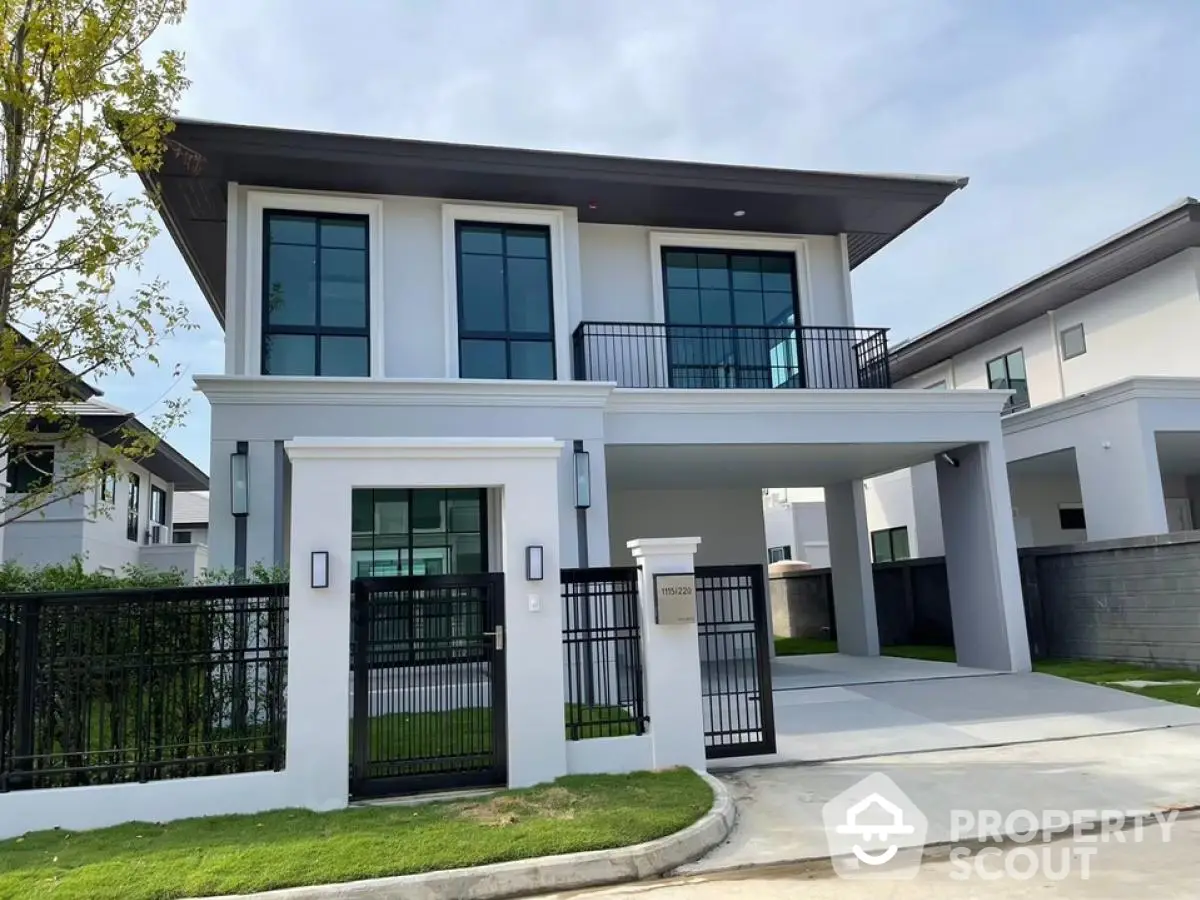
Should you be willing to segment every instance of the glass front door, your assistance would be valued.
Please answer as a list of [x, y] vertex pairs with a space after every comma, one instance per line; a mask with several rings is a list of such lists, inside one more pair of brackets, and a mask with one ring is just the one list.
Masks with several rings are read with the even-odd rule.
[[795, 328], [798, 312], [794, 256], [783, 253], [751, 253], [664, 248], [663, 253], [664, 290], [671, 386], [689, 388], [765, 388], [791, 386], [801, 377]]
[[480, 574], [487, 571], [486, 489], [357, 489], [352, 493], [352, 564], [354, 577], [404, 575]]

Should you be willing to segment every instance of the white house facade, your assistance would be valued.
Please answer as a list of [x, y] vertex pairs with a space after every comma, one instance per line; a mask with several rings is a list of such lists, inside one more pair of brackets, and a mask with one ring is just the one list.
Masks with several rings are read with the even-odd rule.
[[[1191, 530], [1200, 519], [1200, 363], [1190, 337], [1200, 332], [1200, 205], [1190, 197], [892, 351], [890, 369], [899, 387], [931, 391], [994, 388], [1014, 391], [1002, 420], [1015, 532], [1019, 546], [1042, 546]], [[945, 549], [933, 466], [924, 465], [868, 481], [868, 524], [877, 545], [886, 553], [890, 535], [902, 533], [908, 556], [939, 556]]]
[[[3, 560], [29, 567], [64, 564], [79, 556], [86, 570], [118, 575], [130, 566], [181, 571], [189, 581], [208, 567], [207, 547], [201, 542], [183, 548], [172, 543], [176, 491], [196, 491], [208, 488], [208, 477], [170, 444], [161, 440], [152, 454], [137, 461], [122, 459], [93, 489], [58, 499], [3, 525]], [[37, 479], [50, 479], [56, 465], [61, 473], [66, 454], [81, 452], [48, 438], [45, 443], [30, 444], [5, 464], [8, 495], [20, 495]], [[120, 439], [123, 428], [144, 428], [131, 413], [93, 397], [71, 407], [94, 448], [103, 440]], [[95, 450], [81, 451], [94, 456]]]

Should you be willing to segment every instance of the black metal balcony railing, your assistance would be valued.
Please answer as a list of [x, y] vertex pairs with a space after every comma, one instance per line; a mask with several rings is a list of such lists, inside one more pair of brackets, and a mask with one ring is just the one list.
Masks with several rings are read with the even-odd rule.
[[635, 388], [874, 389], [891, 387], [886, 329], [810, 326], [675, 325], [639, 323], [582, 322], [574, 332], [574, 379], [584, 381], [611, 381], [622, 387]]

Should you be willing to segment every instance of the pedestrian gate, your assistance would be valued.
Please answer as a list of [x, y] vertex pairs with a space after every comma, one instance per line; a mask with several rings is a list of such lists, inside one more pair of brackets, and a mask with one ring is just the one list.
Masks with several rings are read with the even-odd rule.
[[350, 791], [353, 796], [372, 796], [461, 787], [497, 785], [506, 783], [504, 687], [503, 574], [372, 577], [355, 579], [351, 641], [352, 697]]
[[759, 565], [695, 567], [695, 574], [704, 710], [706, 757], [721, 758], [775, 753], [776, 748], [770, 665], [770, 649], [763, 567]]

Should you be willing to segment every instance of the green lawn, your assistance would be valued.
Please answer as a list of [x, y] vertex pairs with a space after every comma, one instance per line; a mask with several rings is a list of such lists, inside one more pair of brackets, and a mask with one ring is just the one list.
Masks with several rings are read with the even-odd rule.
[[[1136, 680], [1159, 681], [1187, 680], [1200, 682], [1200, 672], [1178, 668], [1163, 668], [1109, 661], [1069, 660], [1042, 660], [1034, 663], [1034, 671], [1078, 681], [1105, 686], [1165, 701], [1200, 707], [1200, 684], [1186, 685], [1162, 685], [1139, 688], [1121, 686], [1113, 682]], [[909, 645], [883, 648], [882, 654], [888, 656], [944, 662], [956, 662], [954, 648], [938, 646]], [[775, 638], [776, 653], [780, 656], [836, 652], [836, 642], [814, 639]]]
[[88, 832], [47, 831], [0, 843], [0, 898], [68, 900], [152, 900], [249, 892], [469, 866], [547, 855], [625, 846], [667, 835], [691, 824], [711, 807], [710, 787], [691, 770], [675, 770], [619, 776], [571, 776], [537, 788], [502, 792], [475, 800], [410, 806], [371, 806], [324, 814], [286, 810], [257, 815], [186, 820], [165, 825], [137, 823]]

